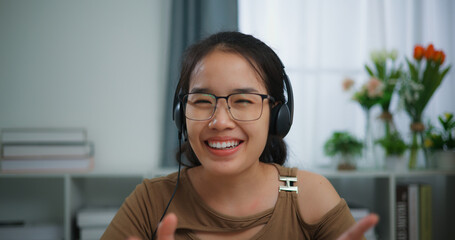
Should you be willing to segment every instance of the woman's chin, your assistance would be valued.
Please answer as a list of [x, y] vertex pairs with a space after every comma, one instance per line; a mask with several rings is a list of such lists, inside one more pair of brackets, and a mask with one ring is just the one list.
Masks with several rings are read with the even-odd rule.
[[248, 165], [246, 165], [246, 161], [241, 159], [237, 159], [233, 158], [235, 159], [223, 160], [217, 160], [219, 161], [210, 160], [207, 162], [203, 162], [202, 164], [204, 171], [206, 171], [211, 174], [209, 175], [214, 175], [219, 177], [223, 176], [230, 177], [238, 175], [242, 173], [254, 164]]

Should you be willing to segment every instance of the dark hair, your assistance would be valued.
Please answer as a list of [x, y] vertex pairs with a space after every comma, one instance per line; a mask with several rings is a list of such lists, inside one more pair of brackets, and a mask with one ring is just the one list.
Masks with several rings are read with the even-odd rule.
[[[268, 94], [274, 98], [276, 102], [284, 103], [286, 100], [284, 94], [284, 85], [283, 78], [285, 75], [284, 67], [281, 61], [275, 52], [267, 45], [255, 37], [238, 32], [221, 32], [212, 35], [205, 39], [189, 47], [184, 54], [182, 62], [179, 82], [176, 89], [176, 93], [188, 93], [191, 75], [196, 65], [207, 55], [213, 51], [217, 50], [236, 53], [244, 57], [258, 73], [263, 80]], [[264, 149], [259, 159], [262, 162], [283, 165], [287, 156], [287, 147], [282, 137], [275, 135], [271, 135], [269, 131], [268, 138]], [[189, 167], [199, 166], [201, 164], [188, 142], [185, 142], [177, 154], [184, 153], [189, 163], [188, 165], [180, 160], [182, 164]]]

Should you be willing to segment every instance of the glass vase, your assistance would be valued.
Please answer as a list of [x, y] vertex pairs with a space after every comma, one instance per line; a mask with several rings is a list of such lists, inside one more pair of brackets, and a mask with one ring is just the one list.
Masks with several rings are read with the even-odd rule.
[[354, 155], [350, 154], [338, 154], [336, 157], [336, 162], [337, 170], [355, 170], [356, 168], [356, 159]]
[[[385, 109], [375, 120], [376, 124], [375, 125], [375, 131], [374, 135], [376, 140], [383, 139], [389, 139], [392, 134], [396, 133], [397, 130], [393, 120], [393, 115]], [[387, 162], [386, 164], [387, 156], [387, 149], [380, 144], [375, 144], [375, 151], [377, 163], [377, 167], [382, 168], [387, 168]]]
[[420, 122], [413, 122], [410, 127], [411, 129], [411, 137], [412, 137], [411, 141], [408, 166], [410, 168], [408, 169], [426, 168], [428, 164], [427, 162], [427, 158], [423, 143], [424, 141], [424, 125]]
[[365, 126], [365, 133], [363, 151], [363, 164], [365, 168], [376, 168], [376, 155], [374, 139], [374, 135], [372, 131], [372, 124], [371, 113], [369, 109], [365, 109], [365, 115], [366, 119]]

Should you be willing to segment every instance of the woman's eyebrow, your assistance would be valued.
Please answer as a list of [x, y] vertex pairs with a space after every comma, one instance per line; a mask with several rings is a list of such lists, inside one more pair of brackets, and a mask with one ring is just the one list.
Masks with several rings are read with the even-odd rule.
[[[236, 88], [231, 91], [231, 93], [258, 93], [259, 91], [257, 89], [253, 88]], [[211, 92], [209, 88], [200, 88], [194, 87], [196, 88], [191, 89], [190, 93], [209, 93]]]
[[208, 93], [211, 91], [207, 88], [194, 88], [189, 92], [192, 93]]
[[236, 88], [238, 89], [234, 89], [233, 88], [232, 93], [259, 93], [257, 92], [259, 91], [254, 88]]

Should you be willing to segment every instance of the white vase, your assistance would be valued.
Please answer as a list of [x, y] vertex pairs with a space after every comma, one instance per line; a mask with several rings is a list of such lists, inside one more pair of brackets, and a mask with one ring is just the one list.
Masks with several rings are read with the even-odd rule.
[[399, 172], [406, 171], [408, 170], [408, 159], [403, 155], [390, 155], [385, 157], [385, 162], [386, 168], [387, 170]]
[[451, 149], [453, 150], [446, 150], [448, 151], [443, 150], [439, 150], [434, 152], [432, 157], [432, 161], [433, 161], [435, 167], [440, 170], [455, 170], [455, 149]]

